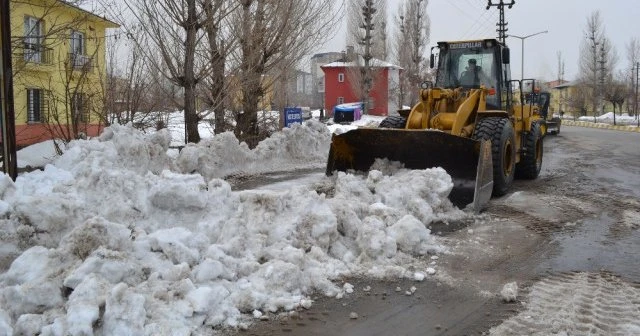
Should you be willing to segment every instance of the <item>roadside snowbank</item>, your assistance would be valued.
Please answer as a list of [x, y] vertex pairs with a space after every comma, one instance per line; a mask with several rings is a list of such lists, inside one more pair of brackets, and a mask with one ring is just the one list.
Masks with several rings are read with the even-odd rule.
[[[322, 123], [308, 122], [276, 135], [250, 152], [226, 134], [206, 145], [188, 146], [175, 163], [166, 153], [172, 138], [167, 130], [147, 136], [128, 126], [112, 126], [99, 139], [73, 142], [62, 156], [43, 170], [21, 175], [14, 184], [6, 175], [0, 179], [1, 260], [14, 260], [8, 270], [0, 276], [0, 324], [7, 333], [39, 333], [43, 335], [82, 335], [95, 333], [106, 335], [187, 335], [225, 326], [244, 327], [258, 312], [273, 312], [311, 306], [310, 294], [317, 292], [331, 296], [342, 295], [341, 277], [362, 275], [380, 278], [415, 277], [416, 270], [428, 274], [425, 254], [446, 252], [446, 247], [426, 228], [432, 221], [459, 218], [466, 215], [452, 206], [446, 197], [453, 186], [450, 177], [440, 168], [412, 172], [381, 162], [366, 177], [340, 173], [332, 180], [327, 178], [324, 186], [298, 186], [285, 191], [232, 191], [228, 183], [216, 177], [235, 171], [253, 171], [297, 163], [304, 165], [321, 156], [324, 163], [329, 133]], [[236, 151], [243, 154], [234, 162]]]

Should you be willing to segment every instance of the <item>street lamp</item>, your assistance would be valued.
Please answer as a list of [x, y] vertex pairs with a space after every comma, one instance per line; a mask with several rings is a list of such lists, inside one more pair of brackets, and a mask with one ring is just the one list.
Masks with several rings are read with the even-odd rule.
[[516, 38], [521, 39], [522, 50], [521, 61], [521, 80], [525, 79], [524, 78], [524, 40], [530, 37], [541, 34], [545, 33], [549, 33], [546, 29], [545, 31], [543, 31], [532, 34], [522, 37], [523, 36], [511, 35], [507, 35], [508, 37], [512, 37]]

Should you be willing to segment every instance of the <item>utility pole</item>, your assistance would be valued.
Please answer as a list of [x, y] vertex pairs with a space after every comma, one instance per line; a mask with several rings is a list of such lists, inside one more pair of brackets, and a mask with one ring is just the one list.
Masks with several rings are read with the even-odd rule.
[[11, 61], [11, 55], [12, 51], [11, 47], [10, 16], [10, 7], [9, 0], [1, 0], [0, 15], [0, 42], [2, 49], [0, 56], [0, 103], [0, 121], [2, 133], [2, 150], [3, 169], [14, 181], [17, 177], [17, 159], [15, 135], [15, 114], [13, 102], [13, 75]]
[[511, 2], [506, 4], [505, 5], [504, 0], [499, 0], [501, 2], [493, 4], [492, 0], [488, 0], [488, 5], [487, 3], [486, 9], [488, 10], [492, 7], [498, 7], [500, 14], [499, 21], [496, 25], [498, 26], [497, 33], [498, 31], [498, 38], [501, 43], [506, 44], [506, 32], [509, 30], [505, 27], [508, 25], [508, 22], [505, 22], [504, 11], [504, 6], [508, 6], [510, 10], [515, 3], [515, 0], [511, 0]]

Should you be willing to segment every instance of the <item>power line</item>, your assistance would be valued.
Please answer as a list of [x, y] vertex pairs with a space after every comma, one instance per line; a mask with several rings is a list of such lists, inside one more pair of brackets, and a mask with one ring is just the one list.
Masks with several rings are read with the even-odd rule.
[[[479, 24], [482, 26], [486, 24], [487, 23], [486, 19], [484, 23], [480, 20], [482, 19], [484, 15], [478, 16], [471, 15], [462, 9], [457, 5], [456, 5], [454, 1], [447, 1], [447, 3], [451, 5], [457, 10], [468, 17], [474, 20], [472, 26], [461, 36], [461, 40], [467, 37], [468, 33], [472, 31], [473, 27], [474, 27]], [[472, 5], [469, 7], [473, 7], [475, 8], [474, 12], [478, 12], [481, 8], [476, 8], [476, 7]], [[465, 0], [468, 2], [469, 4], [469, 0]]]
[[468, 17], [472, 19], [476, 20], [478, 19], [477, 16], [472, 16], [474, 15], [469, 14], [456, 5], [454, 1], [447, 1], [447, 3], [452, 5], [454, 7], [459, 11]]
[[[489, 12], [482, 12], [484, 13], [480, 16], [480, 20], [484, 18], [484, 22], [477, 21], [476, 24], [472, 25], [469, 29], [468, 28], [464, 35], [465, 37], [471, 34], [475, 35], [479, 35], [477, 33], [473, 33], [481, 29], [483, 29], [483, 33], [493, 28], [493, 27], [490, 23], [491, 17], [491, 13]], [[486, 18], [484, 17], [487, 16]]]

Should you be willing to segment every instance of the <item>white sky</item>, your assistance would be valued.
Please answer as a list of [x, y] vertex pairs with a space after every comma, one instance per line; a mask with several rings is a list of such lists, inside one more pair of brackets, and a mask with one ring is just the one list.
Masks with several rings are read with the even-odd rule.
[[[461, 242], [432, 235], [428, 227], [433, 221], [449, 221], [471, 216], [453, 207], [446, 197], [453, 186], [450, 178], [443, 169], [405, 170], [381, 161], [366, 177], [342, 173], [332, 178], [321, 175], [253, 190], [235, 191], [221, 177], [227, 176], [324, 167], [332, 130], [338, 133], [360, 125], [373, 125], [381, 119], [367, 116], [354, 125], [328, 125], [312, 120], [277, 133], [250, 150], [229, 132], [188, 146], [178, 155], [167, 150], [173, 136], [182, 127], [179, 112], [170, 120], [175, 130], [145, 134], [128, 126], [112, 125], [97, 139], [73, 141], [62, 156], [56, 158], [42, 170], [20, 175], [14, 183], [7, 175], [0, 176], [0, 262], [13, 261], [9, 269], [0, 274], [0, 336], [18, 334], [50, 336], [77, 335], [204, 335], [212, 327], [249, 327], [253, 320], [311, 307], [315, 292], [347, 301], [354, 291], [364, 291], [340, 280], [345, 276], [359, 276], [367, 278], [455, 281], [439, 264], [439, 258], [455, 252]], [[496, 335], [521, 330], [522, 320], [554, 320], [552, 324], [538, 326], [545, 333], [571, 329], [584, 320], [573, 310], [555, 314], [554, 296], [549, 302], [532, 301], [532, 307], [495, 330]], [[612, 332], [631, 335], [640, 329], [635, 309], [615, 315], [626, 323], [613, 326]], [[53, 159], [40, 144], [20, 151], [19, 160]], [[505, 199], [505, 203], [526, 204], [539, 196], [520, 192]], [[518, 289], [508, 284], [501, 292], [483, 294], [514, 300]], [[630, 301], [640, 299], [640, 290], [620, 283]], [[543, 297], [549, 293], [542, 281], [538, 295]], [[576, 274], [575, 282], [580, 285], [586, 277]], [[410, 287], [398, 295], [413, 295]], [[320, 192], [333, 189], [332, 196]]]
[[[526, 39], [524, 43], [525, 53], [525, 76], [552, 80], [557, 78], [557, 52], [561, 50], [565, 63], [565, 79], [572, 79], [578, 74], [578, 58], [580, 43], [584, 35], [584, 29], [587, 17], [595, 10], [600, 10], [607, 36], [616, 48], [620, 59], [618, 65], [618, 69], [631, 69], [626, 60], [626, 44], [634, 37], [640, 39], [640, 0], [614, 0], [610, 1], [586, 0], [516, 0], [516, 4], [510, 9], [505, 9], [505, 16], [508, 23], [508, 33], [520, 36], [525, 36], [546, 30], [550, 32]], [[494, 6], [490, 11], [486, 11], [487, 0], [429, 0], [428, 11], [431, 23], [430, 47], [439, 41], [482, 38], [498, 36], [495, 31], [498, 18], [498, 10]], [[509, 38], [507, 42], [512, 50], [512, 76], [519, 79], [521, 71], [521, 39]], [[317, 52], [345, 50], [344, 25], [334, 38]], [[397, 6], [403, 0], [388, 0], [390, 16], [396, 15]]]

